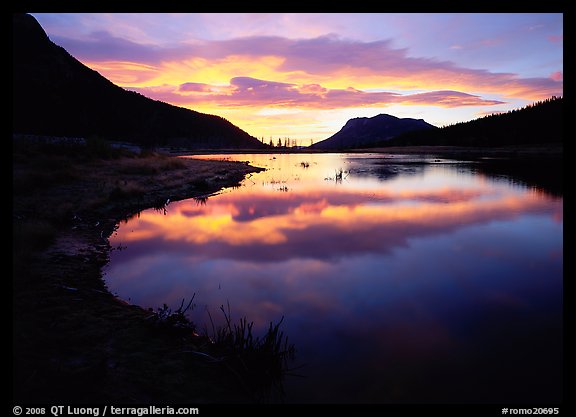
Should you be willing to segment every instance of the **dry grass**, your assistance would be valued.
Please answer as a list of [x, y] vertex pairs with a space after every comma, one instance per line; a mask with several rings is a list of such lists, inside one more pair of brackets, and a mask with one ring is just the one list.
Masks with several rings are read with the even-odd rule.
[[13, 177], [13, 194], [18, 197], [15, 208], [26, 206], [25, 210], [34, 212], [28, 214], [53, 221], [66, 221], [72, 215], [100, 208], [106, 203], [124, 202], [129, 199], [144, 198], [143, 204], [155, 205], [157, 201], [151, 201], [150, 197], [168, 191], [174, 194], [170, 196], [174, 201], [177, 197], [194, 196], [194, 192], [205, 193], [210, 190], [215, 191], [227, 183], [239, 181], [251, 169], [240, 163], [179, 158], [155, 153], [149, 153], [137, 156], [123, 153], [114, 158], [109, 157], [103, 158], [67, 152], [47, 152], [17, 149], [14, 154]]
[[181, 338], [160, 334], [147, 318], [150, 312], [120, 303], [106, 291], [101, 273], [108, 256], [107, 237], [118, 221], [145, 208], [153, 207], [169, 198], [173, 201], [205, 194], [236, 183], [254, 169], [238, 163], [183, 159], [153, 154], [138, 156], [123, 153], [111, 154], [109, 149], [96, 141], [90, 150], [75, 153], [68, 149], [45, 149], [16, 146], [13, 153], [13, 376], [13, 397], [22, 402], [76, 401], [155, 402], [177, 401], [213, 402], [218, 401], [241, 402], [246, 400], [246, 393], [240, 391], [229, 372], [183, 354]]

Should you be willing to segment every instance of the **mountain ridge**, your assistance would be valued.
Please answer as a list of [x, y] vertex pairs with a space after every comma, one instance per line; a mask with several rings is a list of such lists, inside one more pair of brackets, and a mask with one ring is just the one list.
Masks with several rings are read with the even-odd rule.
[[161, 145], [178, 146], [193, 149], [211, 149], [234, 148], [256, 149], [266, 147], [260, 141], [220, 116], [205, 114], [148, 98], [138, 93], [123, 89], [77, 60], [63, 48], [52, 42], [44, 30], [34, 17], [28, 14], [13, 14], [13, 133], [62, 136], [93, 136], [145, 145]]

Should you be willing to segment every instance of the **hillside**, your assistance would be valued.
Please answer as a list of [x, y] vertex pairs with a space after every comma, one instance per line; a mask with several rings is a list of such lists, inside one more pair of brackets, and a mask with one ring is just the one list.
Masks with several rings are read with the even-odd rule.
[[191, 148], [241, 148], [255, 149], [266, 147], [246, 132], [219, 116], [204, 114], [147, 98], [137, 93], [125, 90], [79, 62], [64, 49], [51, 41], [34, 17], [24, 14], [13, 14], [13, 133], [60, 136], [85, 137], [95, 136], [147, 145], [175, 145]]
[[554, 97], [523, 108], [505, 113], [491, 115], [470, 121], [431, 130], [405, 133], [391, 140], [378, 142], [369, 147], [437, 145], [486, 147], [520, 145], [554, 144], [563, 142], [563, 98]]
[[328, 150], [333, 149], [346, 149], [364, 147], [368, 147], [376, 143], [389, 140], [405, 132], [417, 131], [437, 128], [421, 119], [401, 118], [386, 114], [380, 114], [370, 118], [365, 117], [355, 118], [348, 120], [341, 130], [332, 136], [311, 146], [311, 148]]

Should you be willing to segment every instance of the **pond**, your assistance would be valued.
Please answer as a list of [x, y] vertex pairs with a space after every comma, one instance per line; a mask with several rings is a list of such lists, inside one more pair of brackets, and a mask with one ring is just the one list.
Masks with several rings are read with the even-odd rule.
[[109, 291], [131, 303], [155, 309], [165, 303], [174, 308], [194, 294], [196, 304], [189, 317], [201, 328], [210, 327], [208, 314], [222, 322], [219, 306], [229, 303], [234, 321], [246, 316], [258, 334], [283, 317], [282, 329], [297, 349], [295, 364], [301, 377], [285, 377], [284, 386], [287, 403], [547, 403], [561, 401], [562, 384], [563, 236], [563, 194], [523, 180], [510, 173], [487, 169], [490, 164], [418, 156], [374, 154], [274, 154], [210, 155], [201, 158], [240, 160], [267, 170], [248, 177], [240, 187], [225, 189], [217, 195], [169, 203], [165, 210], [147, 210], [121, 224], [110, 240], [114, 249], [104, 275]]

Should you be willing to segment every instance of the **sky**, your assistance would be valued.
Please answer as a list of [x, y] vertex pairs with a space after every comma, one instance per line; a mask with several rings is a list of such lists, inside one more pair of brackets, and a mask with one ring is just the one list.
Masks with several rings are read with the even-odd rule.
[[296, 13], [292, 14], [236, 13], [199, 14], [147, 13], [129, 14], [111, 13], [33, 13], [52, 41], [63, 47], [76, 58], [118, 85], [151, 98], [205, 113], [219, 115], [267, 143], [270, 139], [289, 138], [303, 146], [332, 136], [352, 117], [371, 117], [382, 113], [424, 120], [439, 127], [521, 107], [554, 96], [563, 96], [563, 15], [559, 13], [486, 13], [468, 14], [446, 13], [367, 13]]

